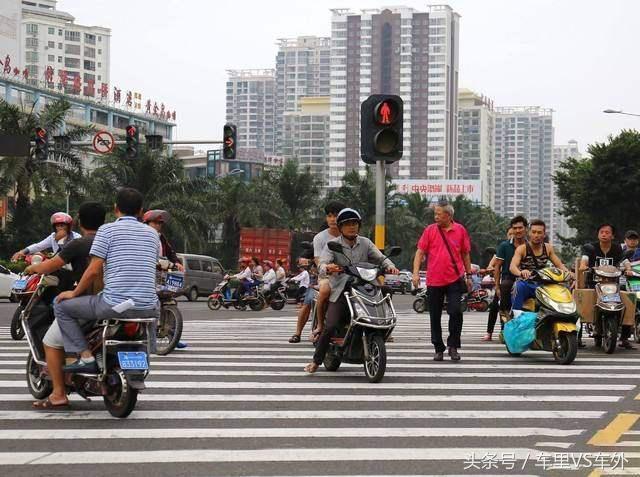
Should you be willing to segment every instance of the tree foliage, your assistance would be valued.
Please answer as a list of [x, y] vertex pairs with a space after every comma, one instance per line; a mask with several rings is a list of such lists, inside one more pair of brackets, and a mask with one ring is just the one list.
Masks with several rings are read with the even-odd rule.
[[575, 246], [594, 239], [599, 224], [606, 222], [613, 224], [621, 235], [626, 229], [638, 229], [638, 219], [634, 211], [640, 210], [640, 197], [637, 193], [640, 189], [640, 132], [632, 130], [623, 130], [617, 137], [609, 136], [607, 143], [596, 143], [588, 147], [589, 157], [581, 159], [570, 158], [563, 162], [554, 177], [554, 181], [558, 189], [558, 195], [563, 203], [561, 213], [566, 216], [568, 225], [578, 230], [576, 237], [570, 241]]

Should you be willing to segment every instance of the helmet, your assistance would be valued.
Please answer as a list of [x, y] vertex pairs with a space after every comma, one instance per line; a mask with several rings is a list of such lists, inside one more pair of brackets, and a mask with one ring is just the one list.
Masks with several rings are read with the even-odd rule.
[[72, 225], [73, 221], [72, 217], [69, 215], [63, 212], [57, 212], [52, 215], [50, 219], [51, 225], [55, 226], [57, 224], [61, 224]]
[[154, 209], [146, 212], [143, 217], [143, 223], [156, 222], [165, 223], [169, 221], [171, 215], [167, 211], [159, 209]]
[[343, 208], [339, 213], [337, 217], [337, 224], [340, 225], [345, 222], [353, 220], [357, 220], [360, 225], [362, 221], [361, 215], [354, 209], [350, 208]]
[[263, 264], [270, 267], [271, 268], [273, 268], [273, 262], [269, 260], [265, 260], [264, 259]]
[[250, 258], [246, 257], [240, 257], [238, 261], [240, 263], [244, 263], [248, 264], [250, 262]]

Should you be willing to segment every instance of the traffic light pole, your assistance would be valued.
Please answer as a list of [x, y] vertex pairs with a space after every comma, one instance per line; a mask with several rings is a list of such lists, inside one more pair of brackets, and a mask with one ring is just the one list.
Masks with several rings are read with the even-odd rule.
[[376, 180], [375, 199], [376, 203], [375, 222], [375, 245], [379, 250], [383, 250], [385, 246], [385, 195], [386, 181], [385, 160], [379, 160], [376, 164]]

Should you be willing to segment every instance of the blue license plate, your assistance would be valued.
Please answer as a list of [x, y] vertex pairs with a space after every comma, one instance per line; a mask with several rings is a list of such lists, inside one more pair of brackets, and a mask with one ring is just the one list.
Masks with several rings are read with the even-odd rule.
[[168, 291], [176, 292], [182, 289], [184, 284], [184, 277], [181, 275], [168, 275], [166, 281], [165, 286]]
[[25, 279], [19, 279], [15, 281], [13, 285], [13, 289], [17, 291], [21, 291], [24, 290], [27, 284], [27, 280]]
[[121, 370], [144, 370], [148, 369], [147, 354], [146, 352], [117, 352], [119, 362]]
[[635, 292], [639, 292], [640, 290], [640, 282], [636, 281], [632, 282], [628, 282], [628, 285], [630, 289], [630, 291]]
[[611, 295], [605, 295], [602, 297], [602, 301], [605, 302], [620, 302], [621, 300], [621, 298], [619, 294], [613, 294]]

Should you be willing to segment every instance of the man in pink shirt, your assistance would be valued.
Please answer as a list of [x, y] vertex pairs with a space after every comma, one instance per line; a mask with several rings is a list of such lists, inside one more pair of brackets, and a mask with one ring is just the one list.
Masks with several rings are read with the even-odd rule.
[[418, 243], [413, 268], [413, 281], [415, 288], [419, 286], [419, 271], [424, 258], [427, 257], [427, 281], [431, 331], [431, 341], [435, 348], [434, 361], [442, 361], [445, 348], [442, 337], [441, 318], [445, 295], [447, 299], [447, 311], [449, 315], [449, 336], [447, 342], [450, 358], [455, 361], [461, 360], [457, 350], [461, 347], [461, 337], [463, 318], [460, 303], [465, 284], [468, 290], [471, 290], [471, 268], [469, 235], [463, 226], [453, 221], [454, 211], [453, 207], [446, 203], [439, 203], [434, 209], [435, 223], [426, 227]]

